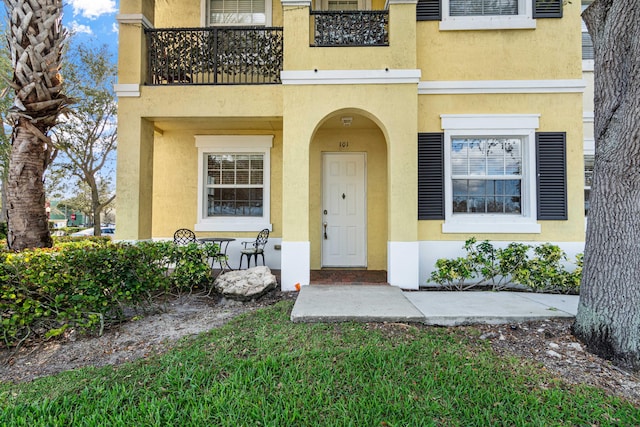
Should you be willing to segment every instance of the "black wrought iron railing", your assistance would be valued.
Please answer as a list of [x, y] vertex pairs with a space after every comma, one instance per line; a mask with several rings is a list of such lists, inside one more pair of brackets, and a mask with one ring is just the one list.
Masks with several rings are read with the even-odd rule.
[[147, 85], [192, 85], [279, 84], [283, 63], [283, 29], [279, 27], [213, 27], [206, 28], [146, 29], [148, 52], [148, 70]]
[[312, 39], [312, 44], [317, 47], [346, 46], [389, 46], [388, 29], [389, 22], [387, 9], [378, 11], [311, 11], [313, 28]]

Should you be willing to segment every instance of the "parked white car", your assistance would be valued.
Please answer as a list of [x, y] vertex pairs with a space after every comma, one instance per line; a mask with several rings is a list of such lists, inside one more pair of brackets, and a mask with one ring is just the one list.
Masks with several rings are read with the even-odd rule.
[[[77, 232], [70, 235], [74, 237], [89, 236], [93, 236], [94, 234], [94, 228], [92, 227]], [[115, 234], [115, 227], [101, 227], [101, 235], [104, 236], [108, 236], [113, 239], [113, 238]]]

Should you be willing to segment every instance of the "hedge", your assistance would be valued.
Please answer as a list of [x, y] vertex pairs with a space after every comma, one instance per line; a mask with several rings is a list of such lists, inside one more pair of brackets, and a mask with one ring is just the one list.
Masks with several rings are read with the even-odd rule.
[[115, 244], [99, 239], [85, 239], [76, 242], [58, 243], [51, 249], [28, 250], [18, 253], [0, 251], [0, 345], [15, 346], [28, 339], [45, 339], [62, 334], [71, 327], [80, 332], [101, 332], [104, 327], [124, 318], [124, 308], [144, 309], [158, 296], [168, 292], [182, 292], [207, 288], [211, 280], [210, 258], [217, 253], [218, 247], [214, 244], [177, 246], [170, 242], [140, 242], [136, 244], [119, 243]]

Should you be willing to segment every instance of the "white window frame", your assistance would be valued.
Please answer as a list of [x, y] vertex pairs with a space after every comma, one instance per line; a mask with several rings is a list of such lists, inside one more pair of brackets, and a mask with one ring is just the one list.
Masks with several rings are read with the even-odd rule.
[[[248, 24], [240, 23], [218, 24], [210, 24], [208, 20], [209, 20], [208, 6], [210, 0], [201, 0], [201, 26], [204, 27], [214, 26], [218, 27], [223, 26], [245, 26]], [[264, 26], [268, 27], [272, 26], [272, 0], [264, 0], [265, 4], [265, 22]], [[263, 26], [262, 24], [257, 26]]]
[[[584, 52], [582, 49], [582, 65], [583, 71], [589, 71], [594, 72], [594, 59], [584, 59]], [[592, 2], [592, 0], [581, 0], [581, 14]], [[588, 30], [583, 20], [581, 18], [581, 33], [583, 37], [585, 33], [588, 34]]]
[[[589, 152], [585, 151], [583, 157], [584, 155], [584, 181], [585, 215], [586, 216], [588, 209], [590, 196], [587, 198], [587, 191], [591, 191], [593, 185], [587, 185], [587, 170], [589, 169], [591, 174], [591, 179], [593, 179], [593, 164], [595, 160], [595, 155], [593, 152]], [[589, 159], [590, 161], [591, 165], [590, 169], [587, 165]]]
[[536, 28], [536, 21], [533, 17], [533, 2], [530, 0], [518, 0], [518, 5], [519, 15], [490, 16], [450, 16], [450, 9], [449, 0], [442, 0], [442, 19], [439, 26], [440, 30], [488, 30], [511, 29], [532, 29]]
[[[445, 221], [442, 226], [442, 233], [541, 233], [541, 227], [537, 222], [536, 216], [537, 208], [535, 149], [535, 133], [539, 125], [539, 114], [489, 115], [472, 114], [468, 115], [441, 115], [441, 124], [444, 131], [445, 212]], [[522, 152], [521, 215], [492, 213], [480, 214], [453, 213], [453, 208], [451, 152], [452, 139], [457, 137], [504, 137], [519, 138], [523, 141]]]
[[[329, 0], [316, 0], [313, 2], [315, 10], [328, 11]], [[358, 0], [358, 9], [356, 10], [371, 10], [371, 0]]]
[[[227, 231], [231, 232], [252, 231], [259, 231], [266, 228], [273, 230], [270, 221], [270, 151], [273, 145], [273, 135], [196, 135], [195, 138], [198, 151], [198, 186], [197, 221], [194, 227], [195, 231]], [[206, 194], [207, 186], [205, 185], [207, 172], [205, 165], [207, 155], [212, 153], [229, 154], [244, 153], [263, 154], [263, 217], [208, 217], [206, 213]]]

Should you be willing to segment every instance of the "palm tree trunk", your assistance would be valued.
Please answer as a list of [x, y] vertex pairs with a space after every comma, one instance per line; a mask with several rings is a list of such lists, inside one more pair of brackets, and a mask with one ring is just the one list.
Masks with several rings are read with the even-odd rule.
[[45, 209], [44, 172], [52, 157], [53, 146], [47, 134], [57, 122], [59, 116], [67, 107], [69, 100], [62, 92], [62, 79], [59, 73], [62, 56], [63, 44], [67, 34], [61, 23], [63, 0], [4, 0], [10, 21], [8, 39], [14, 76], [10, 85], [15, 91], [14, 105], [7, 114], [14, 126], [9, 164], [7, 196], [9, 232], [7, 242], [12, 250], [39, 247], [50, 247], [52, 243]]
[[9, 232], [7, 238], [8, 246], [13, 250], [22, 250], [26, 248], [48, 247], [52, 245], [45, 208], [45, 198], [43, 178], [47, 157], [47, 153], [40, 138], [18, 123], [14, 131], [9, 170], [7, 194], [8, 206]]

